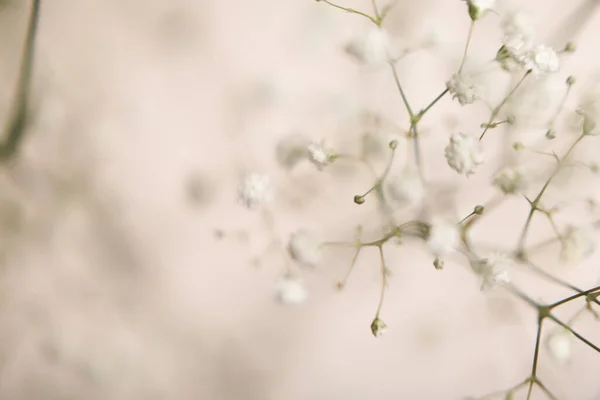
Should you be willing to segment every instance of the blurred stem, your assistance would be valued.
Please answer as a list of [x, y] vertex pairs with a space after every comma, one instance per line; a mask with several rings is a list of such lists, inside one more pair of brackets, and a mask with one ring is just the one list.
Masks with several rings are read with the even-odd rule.
[[13, 101], [4, 134], [5, 134], [4, 142], [0, 144], [0, 161], [5, 161], [13, 157], [16, 153], [24, 133], [28, 114], [27, 106], [34, 58], [35, 41], [36, 37], [40, 11], [40, 6], [41, 0], [33, 0], [31, 7], [27, 31], [23, 49], [21, 62], [14, 99]]
[[474, 31], [475, 21], [473, 20], [472, 19], [469, 29], [466, 43], [463, 55], [460, 66], [459, 65], [458, 73], [459, 75], [462, 71], [467, 57], [468, 50], [472, 37], [473, 29]]

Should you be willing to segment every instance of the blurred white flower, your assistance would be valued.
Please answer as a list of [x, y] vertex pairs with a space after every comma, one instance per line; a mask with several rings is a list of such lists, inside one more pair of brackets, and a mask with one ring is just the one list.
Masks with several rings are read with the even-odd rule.
[[308, 297], [308, 292], [302, 280], [294, 276], [286, 275], [279, 280], [276, 285], [276, 290], [275, 297], [278, 302], [285, 305], [298, 305], [304, 303]]
[[319, 262], [321, 257], [320, 244], [311, 234], [303, 230], [300, 230], [293, 233], [290, 237], [287, 248], [289, 253], [292, 258], [301, 264], [308, 267], [315, 267]]
[[460, 73], [454, 73], [450, 80], [445, 83], [453, 99], [457, 98], [459, 102], [462, 106], [472, 103], [479, 98], [478, 93], [480, 89], [471, 76]]
[[502, 254], [497, 253], [485, 258], [471, 260], [471, 267], [475, 273], [479, 276], [481, 283], [481, 290], [490, 290], [501, 286], [510, 282], [510, 277], [508, 273], [508, 269], [513, 263], [511, 259]]
[[238, 188], [238, 202], [249, 209], [253, 209], [262, 204], [267, 203], [272, 201], [274, 197], [274, 189], [270, 179], [268, 176], [255, 173], [252, 173], [245, 176]]
[[479, 142], [476, 138], [461, 133], [451, 135], [449, 143], [445, 149], [445, 156], [449, 166], [460, 174], [463, 174], [467, 176], [475, 172], [475, 168], [484, 162], [484, 157]]
[[558, 362], [562, 364], [568, 362], [571, 358], [572, 354], [573, 340], [574, 336], [566, 329], [552, 334], [547, 338], [546, 345], [548, 349], [550, 355]]
[[525, 189], [527, 184], [524, 176], [520, 170], [516, 168], [510, 168], [506, 167], [508, 168], [504, 168], [495, 174], [492, 181], [492, 184], [501, 190], [505, 194], [510, 194], [521, 193]]
[[545, 74], [554, 73], [558, 72], [560, 68], [560, 60], [555, 50], [548, 46], [542, 45], [537, 45], [531, 49], [524, 59], [524, 66], [526, 70], [530, 70], [536, 78]]
[[535, 32], [534, 25], [530, 15], [520, 11], [516, 11], [507, 14], [503, 19], [501, 23], [501, 28], [505, 37], [521, 37], [530, 41], [533, 39]]
[[432, 224], [430, 228], [427, 243], [433, 254], [437, 257], [444, 257], [457, 249], [460, 241], [460, 234], [457, 225], [443, 221], [437, 221]]
[[399, 174], [393, 175], [386, 179], [385, 190], [390, 199], [399, 203], [413, 205], [420, 203], [423, 199], [425, 194], [425, 189], [422, 181], [417, 171], [413, 168], [409, 167], [405, 167]]
[[311, 163], [320, 171], [321, 171], [333, 161], [334, 154], [333, 150], [326, 145], [324, 141], [318, 142], [312, 142], [308, 147], [308, 158]]
[[480, 19], [489, 11], [495, 6], [497, 0], [466, 0], [467, 2], [470, 17], [474, 20]]
[[578, 226], [569, 225], [562, 237], [561, 261], [570, 264], [576, 264], [592, 254], [595, 249], [596, 243], [596, 237], [594, 227], [590, 225]]
[[377, 27], [372, 27], [366, 32], [357, 37], [348, 44], [345, 48], [346, 52], [365, 65], [377, 67], [387, 62], [389, 58], [389, 50], [391, 41], [389, 35], [383, 28]]

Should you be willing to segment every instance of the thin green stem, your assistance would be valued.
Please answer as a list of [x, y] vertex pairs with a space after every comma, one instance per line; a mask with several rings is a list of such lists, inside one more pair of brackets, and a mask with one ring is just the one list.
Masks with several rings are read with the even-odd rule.
[[538, 362], [541, 339], [542, 326], [544, 317], [540, 316], [538, 319], [538, 323], [536, 337], [534, 356], [532, 368], [531, 379], [529, 383], [528, 393], [527, 396], [527, 400], [530, 400], [534, 383], [537, 379], [536, 375], [537, 371]]
[[399, 92], [402, 98], [404, 104], [408, 113], [409, 117], [411, 121], [411, 126], [413, 125], [412, 123], [414, 116], [414, 114], [403, 89], [399, 79], [395, 65], [391, 62], [390, 65], [396, 85]]
[[449, 89], [447, 88], [439, 94], [429, 105], [420, 111], [418, 115], [419, 117], [420, 118], [424, 116], [436, 103], [448, 93]]
[[368, 19], [372, 22], [378, 26], [380, 25], [380, 21], [377, 19], [367, 14], [357, 10], [350, 8], [343, 7], [333, 3], [327, 0], [318, 0], [319, 2], [323, 2], [335, 8], [340, 9], [347, 12], [362, 16]]
[[343, 279], [337, 285], [340, 290], [344, 288], [348, 280], [354, 269], [354, 268], [362, 247], [358, 246], [356, 250], [352, 259], [350, 267], [347, 272]]
[[28, 114], [28, 102], [34, 59], [35, 42], [37, 35], [37, 30], [40, 14], [41, 0], [33, 0], [31, 5], [30, 16], [22, 56], [18, 80], [10, 116], [5, 127], [5, 136], [4, 140], [0, 145], [0, 161], [6, 161], [15, 155], [23, 137], [26, 126]]
[[569, 326], [561, 321], [557, 318], [552, 315], [549, 315], [548, 317], [578, 338], [580, 340], [596, 351], [600, 353], [600, 348], [592, 343], [573, 329]]
[[380, 314], [382, 307], [384, 299], [386, 286], [387, 286], [387, 275], [386, 271], [385, 260], [383, 250], [383, 245], [379, 245], [378, 248], [380, 256], [381, 265], [382, 281], [382, 286], [379, 304], [377, 310], [376, 314], [376, 318], [378, 318]]
[[521, 85], [530, 73], [528, 70], [519, 81], [501, 102], [493, 111], [490, 118], [479, 139], [481, 141], [485, 135], [488, 130], [490, 126], [497, 116], [503, 107], [509, 99], [516, 91]]
[[468, 50], [472, 37], [473, 29], [474, 31], [475, 22], [476, 21], [472, 20], [469, 29], [466, 44], [464, 50], [463, 56], [458, 71], [459, 75], [462, 71], [467, 57]]
[[576, 294], [556, 302], [548, 306], [548, 308], [553, 309], [561, 305], [581, 297], [590, 295], [600, 291], [600, 286], [596, 286], [596, 287], [590, 289]]

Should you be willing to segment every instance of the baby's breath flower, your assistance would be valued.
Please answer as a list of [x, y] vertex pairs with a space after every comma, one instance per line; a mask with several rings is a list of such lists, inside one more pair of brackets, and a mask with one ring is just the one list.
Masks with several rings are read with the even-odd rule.
[[301, 264], [308, 267], [314, 267], [319, 263], [321, 255], [320, 244], [311, 234], [303, 230], [300, 230], [293, 233], [290, 237], [287, 248], [290, 256]]
[[549, 353], [556, 361], [562, 364], [567, 363], [570, 359], [572, 354], [573, 336], [568, 330], [562, 330], [559, 332], [557, 332], [550, 335], [547, 340], [546, 343]]
[[580, 262], [588, 256], [592, 254], [595, 249], [595, 244], [596, 240], [595, 233], [593, 226], [575, 226], [569, 225], [562, 237], [562, 241], [561, 258], [563, 262], [570, 264], [575, 264]]
[[381, 27], [372, 27], [370, 30], [356, 38], [347, 45], [345, 49], [347, 53], [362, 63], [369, 66], [379, 66], [387, 62], [389, 58], [390, 38], [387, 32]]
[[413, 205], [417, 204], [423, 200], [425, 192], [423, 183], [417, 171], [409, 167], [405, 167], [399, 174], [390, 176], [386, 180], [385, 189], [390, 199], [404, 204]]
[[272, 201], [274, 197], [274, 189], [270, 179], [268, 176], [255, 173], [252, 173], [245, 176], [238, 188], [238, 202], [249, 209], [253, 209], [262, 204], [267, 203]]
[[576, 112], [583, 117], [583, 133], [589, 135], [596, 135], [600, 134], [600, 128], [598, 123], [600, 119], [600, 94], [597, 90], [592, 92], [589, 92], [584, 96], [580, 105]]
[[332, 162], [334, 158], [334, 154], [333, 150], [326, 145], [324, 141], [318, 142], [312, 142], [308, 147], [308, 156], [309, 160], [317, 169], [317, 170], [321, 171]]
[[478, 99], [479, 86], [474, 82], [472, 78], [467, 75], [460, 73], [454, 73], [450, 80], [445, 83], [453, 99], [457, 98], [459, 102], [462, 106], [473, 103], [474, 101]]
[[437, 257], [443, 257], [454, 251], [459, 246], [460, 235], [456, 224], [441, 221], [433, 223], [430, 228], [427, 243], [433, 254]]
[[467, 176], [474, 173], [476, 167], [484, 162], [484, 157], [479, 142], [476, 138], [461, 133], [451, 135], [449, 143], [445, 149], [445, 156], [449, 166], [460, 174], [463, 174]]
[[474, 21], [481, 18], [489, 11], [495, 6], [496, 0], [466, 0], [467, 2], [470, 17]]
[[546, 74], [559, 72], [560, 66], [560, 60], [555, 50], [548, 46], [542, 45], [537, 45], [531, 49], [524, 60], [524, 66], [526, 70], [531, 71], [534, 76], [538, 77]]
[[287, 305], [298, 305], [304, 303], [308, 297], [308, 293], [302, 280], [296, 277], [290, 275], [286, 275], [277, 282], [276, 287], [275, 298], [279, 303]]
[[511, 168], [505, 168], [496, 173], [493, 179], [492, 184], [501, 190], [505, 194], [513, 194], [522, 192], [526, 187], [526, 181], [522, 173], [519, 169]]
[[486, 258], [476, 259], [471, 261], [471, 267], [476, 274], [480, 277], [482, 291], [494, 289], [510, 282], [510, 278], [507, 269], [512, 265], [512, 261], [504, 255], [500, 254], [493, 254]]

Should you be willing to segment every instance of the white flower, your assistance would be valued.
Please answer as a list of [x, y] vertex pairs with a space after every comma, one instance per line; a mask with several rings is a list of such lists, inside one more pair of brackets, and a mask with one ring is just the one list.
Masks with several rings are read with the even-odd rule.
[[536, 78], [545, 74], [554, 73], [558, 72], [560, 68], [560, 60], [555, 50], [550, 47], [543, 45], [537, 45], [531, 49], [525, 58], [524, 63], [525, 70], [530, 70]]
[[461, 133], [457, 134], [453, 134], [450, 138], [449, 144], [445, 147], [445, 156], [449, 166], [460, 174], [463, 174], [467, 176], [474, 173], [476, 167], [484, 162], [484, 157], [479, 142], [476, 138]]
[[274, 197], [274, 190], [269, 176], [253, 173], [245, 176], [238, 188], [238, 202], [249, 209], [255, 208], [261, 204], [267, 203], [272, 201]]
[[389, 58], [390, 38], [388, 34], [383, 28], [378, 27], [374, 27], [364, 34], [359, 36], [351, 42], [345, 48], [346, 52], [362, 63], [371, 66], [379, 66], [387, 62]]
[[288, 244], [287, 248], [290, 255], [293, 259], [299, 262], [299, 263], [308, 267], [314, 267], [319, 263], [321, 255], [320, 246], [320, 242], [307, 232], [303, 230], [299, 230], [291, 235]]
[[473, 103], [474, 101], [478, 99], [479, 86], [474, 82], [472, 78], [467, 75], [460, 73], [454, 73], [450, 80], [445, 83], [453, 99], [457, 98], [459, 102], [462, 106]]
[[470, 17], [474, 20], [480, 19], [482, 17], [495, 6], [496, 0], [466, 0], [467, 2]]
[[565, 233], [562, 236], [561, 260], [566, 263], [571, 264], [575, 264], [582, 261], [583, 259], [592, 254], [595, 249], [596, 241], [595, 232], [593, 226], [568, 226]]
[[407, 203], [410, 205], [414, 205], [422, 201], [424, 197], [425, 191], [423, 183], [417, 171], [413, 168], [407, 167], [402, 170], [399, 174], [390, 176], [386, 180], [385, 189], [389, 198], [400, 203]]
[[495, 174], [493, 179], [492, 184], [497, 187], [505, 194], [513, 194], [522, 192], [526, 187], [526, 182], [524, 177], [522, 173], [519, 169], [509, 168], [504, 168]]
[[493, 254], [486, 258], [471, 260], [471, 267], [475, 273], [479, 276], [481, 283], [481, 290], [490, 290], [501, 286], [510, 282], [510, 278], [507, 269], [512, 265], [512, 261], [504, 255], [500, 254]]
[[514, 12], [507, 14], [505, 18], [501, 21], [501, 27], [505, 37], [514, 37], [519, 36], [530, 40], [533, 39], [535, 32], [534, 26], [530, 15], [523, 12]]
[[281, 278], [277, 283], [275, 297], [279, 303], [287, 305], [298, 305], [304, 303], [308, 297], [308, 293], [301, 279], [288, 275]]
[[567, 330], [563, 330], [556, 333], [551, 334], [546, 341], [546, 345], [551, 356], [558, 362], [562, 364], [570, 360], [572, 354], [573, 338], [574, 336]]
[[459, 246], [460, 235], [456, 224], [440, 221], [432, 224], [430, 228], [427, 243], [430, 249], [436, 257], [443, 257], [452, 252]]
[[333, 161], [334, 155], [333, 151], [326, 145], [324, 141], [319, 142], [312, 142], [308, 147], [308, 157], [310, 162], [320, 171], [321, 171]]

